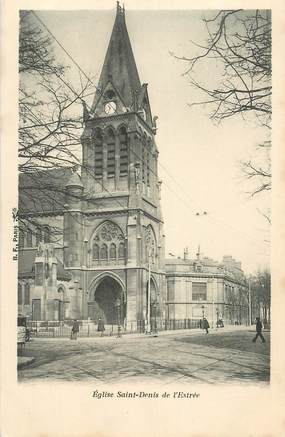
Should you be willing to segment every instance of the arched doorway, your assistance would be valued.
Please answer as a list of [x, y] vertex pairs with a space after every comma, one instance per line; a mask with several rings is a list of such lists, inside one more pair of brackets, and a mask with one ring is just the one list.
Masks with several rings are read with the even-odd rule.
[[96, 321], [100, 318], [104, 321], [105, 324], [113, 325], [119, 323], [120, 325], [124, 323], [126, 312], [126, 307], [125, 303], [123, 290], [121, 284], [117, 280], [110, 276], [105, 276], [98, 284], [95, 289], [95, 290], [91, 295], [92, 300], [88, 304], [88, 317]]

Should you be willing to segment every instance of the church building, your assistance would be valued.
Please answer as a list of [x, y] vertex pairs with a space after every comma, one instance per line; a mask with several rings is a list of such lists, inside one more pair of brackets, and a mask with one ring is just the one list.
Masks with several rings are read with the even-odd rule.
[[[118, 3], [115, 21], [91, 110], [84, 105], [84, 127], [81, 139], [82, 147], [82, 165], [80, 175], [77, 169], [58, 169], [46, 171], [42, 178], [49, 178], [52, 185], [57, 178], [62, 188], [55, 202], [42, 202], [40, 207], [27, 205], [28, 194], [40, 184], [39, 178], [31, 184], [32, 174], [28, 183], [26, 175], [20, 176], [20, 186], [19, 213], [23, 219], [29, 218], [29, 225], [21, 231], [19, 245], [19, 277], [18, 302], [19, 312], [30, 316], [32, 320], [63, 320], [67, 319], [98, 320], [100, 316], [108, 326], [120, 322], [126, 329], [132, 325], [141, 330], [145, 329], [145, 321], [155, 316], [158, 322], [165, 318], [166, 283], [165, 279], [163, 222], [160, 204], [160, 182], [157, 169], [158, 149], [155, 141], [156, 119], [152, 114], [146, 83], [141, 84], [126, 26], [124, 9]], [[51, 232], [57, 227], [59, 236], [56, 244], [51, 243]], [[31, 217], [38, 221], [34, 226]], [[46, 197], [50, 197], [47, 190]]]
[[124, 330], [144, 332], [154, 326], [163, 329], [189, 328], [198, 326], [200, 318], [206, 316], [213, 327], [220, 317], [227, 323], [248, 323], [248, 297], [246, 281], [240, 264], [231, 257], [224, 257], [221, 264], [208, 258], [201, 258], [199, 249], [196, 259], [190, 259], [186, 249], [183, 259], [165, 259], [165, 240], [160, 199], [161, 182], [158, 176], [158, 151], [155, 139], [157, 118], [152, 115], [146, 83], [141, 84], [126, 26], [124, 9], [117, 3], [116, 17], [91, 109], [83, 102], [82, 162], [80, 168], [61, 167], [21, 174], [19, 180], [19, 214], [20, 220], [18, 278], [18, 313], [29, 317], [31, 321], [47, 326], [47, 321], [59, 326], [60, 321], [80, 320], [83, 327], [87, 324], [95, 326], [100, 317], [112, 331], [114, 325], [120, 325]]

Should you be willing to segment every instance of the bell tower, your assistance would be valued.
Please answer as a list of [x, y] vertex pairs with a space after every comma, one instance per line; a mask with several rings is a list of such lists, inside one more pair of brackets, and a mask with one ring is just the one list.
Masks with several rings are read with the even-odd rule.
[[[84, 242], [86, 242], [86, 284], [90, 308], [96, 301], [97, 278], [109, 276], [117, 279], [122, 289], [121, 298], [121, 324], [127, 326], [137, 323], [142, 327], [147, 319], [155, 317], [157, 323], [164, 318], [165, 288], [163, 223], [160, 205], [160, 182], [157, 169], [158, 151], [155, 140], [157, 118], [152, 115], [146, 82], [141, 84], [126, 25], [125, 11], [117, 1], [116, 17], [93, 103], [90, 111], [84, 104], [84, 131], [81, 139], [83, 152], [82, 180], [86, 200], [82, 209], [84, 216]], [[92, 318], [92, 310], [88, 315]], [[104, 233], [99, 230], [105, 228]], [[122, 257], [122, 243], [124, 248]]]

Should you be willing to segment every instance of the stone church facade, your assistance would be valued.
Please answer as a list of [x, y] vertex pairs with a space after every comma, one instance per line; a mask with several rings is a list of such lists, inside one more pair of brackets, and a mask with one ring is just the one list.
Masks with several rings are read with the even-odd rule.
[[82, 163], [80, 175], [78, 169], [60, 168], [20, 176], [19, 214], [22, 225], [19, 236], [18, 287], [18, 313], [27, 316], [33, 321], [66, 321], [76, 319], [95, 322], [101, 317], [107, 325], [121, 324], [126, 330], [145, 330], [147, 321], [155, 320], [158, 327], [190, 327], [191, 321], [197, 322], [204, 314], [214, 323], [217, 316], [222, 317], [229, 323], [246, 323], [246, 287], [240, 264], [226, 270], [226, 260], [221, 264], [204, 259], [189, 260], [185, 253], [183, 259], [165, 260], [165, 240], [160, 200], [160, 181], [158, 177], [158, 151], [155, 139], [157, 118], [152, 115], [146, 84], [141, 84], [127, 30], [124, 10], [118, 4], [115, 21], [91, 110], [83, 104]]
[[[69, 318], [98, 320], [101, 316], [107, 325], [119, 322], [126, 327], [138, 323], [142, 325], [148, 318], [148, 312], [158, 320], [164, 319], [166, 289], [164, 259], [164, 239], [163, 222], [160, 205], [160, 183], [157, 170], [158, 151], [155, 140], [156, 126], [151, 110], [146, 83], [141, 85], [126, 26], [124, 10], [118, 5], [115, 21], [93, 104], [90, 110], [84, 105], [84, 128], [82, 136], [82, 167], [80, 176], [76, 170], [65, 169], [59, 177], [65, 193], [55, 207], [33, 213], [43, 228], [20, 230], [18, 305], [20, 313], [28, 314], [33, 320], [61, 320]], [[49, 235], [56, 225], [62, 232], [55, 245]], [[27, 209], [21, 216], [34, 216]]]

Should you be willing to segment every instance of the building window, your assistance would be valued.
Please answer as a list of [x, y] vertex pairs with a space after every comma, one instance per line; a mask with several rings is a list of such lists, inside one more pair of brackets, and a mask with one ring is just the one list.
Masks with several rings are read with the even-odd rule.
[[146, 137], [144, 134], [142, 141], [142, 182], [146, 183]]
[[96, 243], [94, 246], [93, 244], [93, 251], [92, 256], [93, 260], [97, 260], [98, 262], [99, 258], [99, 247]]
[[125, 246], [123, 242], [122, 241], [119, 245], [118, 252], [118, 258], [120, 259], [124, 259], [125, 257]]
[[20, 283], [18, 283], [18, 305], [22, 305], [23, 302], [22, 297], [22, 287]]
[[147, 186], [150, 186], [150, 171], [151, 173], [150, 166], [150, 161], [151, 147], [151, 143], [149, 139], [148, 144], [146, 156], [146, 180]]
[[116, 246], [113, 242], [110, 246], [110, 259], [112, 260], [116, 260]]
[[193, 282], [192, 285], [192, 300], [195, 301], [206, 301], [207, 299], [207, 283], [197, 282]]
[[26, 283], [24, 289], [24, 303], [25, 305], [29, 305], [30, 303], [30, 284], [28, 283]]
[[102, 133], [100, 129], [96, 129], [95, 134], [95, 177], [99, 177], [98, 178], [102, 177], [103, 171], [103, 138]]
[[100, 259], [103, 260], [107, 260], [108, 258], [107, 250], [107, 246], [108, 245], [104, 244], [101, 246], [100, 253]]
[[32, 247], [32, 232], [29, 228], [27, 232], [27, 237], [26, 241], [27, 243], [27, 247]]
[[37, 263], [35, 266], [35, 285], [42, 285], [43, 283], [43, 264], [41, 263]]
[[120, 175], [122, 176], [127, 175], [128, 165], [128, 156], [127, 139], [127, 135], [126, 128], [122, 126], [119, 130], [120, 153]]
[[115, 137], [113, 132], [112, 129], [108, 129], [107, 134], [107, 175], [110, 177], [114, 177], [115, 173]]
[[47, 226], [45, 226], [44, 229], [44, 233], [43, 240], [44, 238], [44, 243], [50, 243], [50, 228]]

